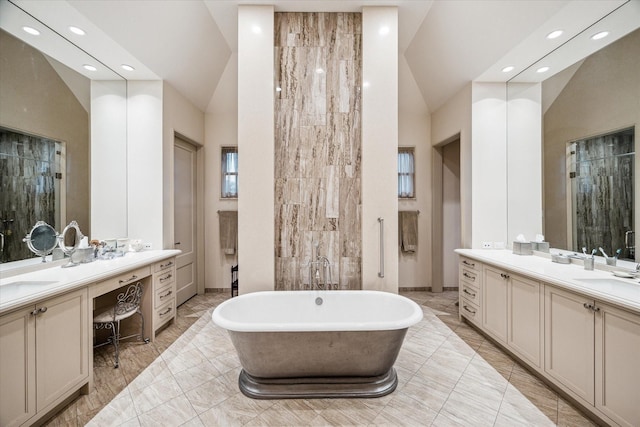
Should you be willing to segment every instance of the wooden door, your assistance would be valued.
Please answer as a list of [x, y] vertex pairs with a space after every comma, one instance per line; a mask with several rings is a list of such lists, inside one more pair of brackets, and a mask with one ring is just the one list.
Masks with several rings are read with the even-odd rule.
[[196, 266], [197, 258], [196, 231], [197, 227], [196, 216], [197, 199], [196, 184], [197, 171], [196, 154], [196, 148], [191, 144], [176, 137], [174, 145], [174, 236], [175, 240], [174, 248], [183, 251], [176, 259], [177, 306], [197, 294]]

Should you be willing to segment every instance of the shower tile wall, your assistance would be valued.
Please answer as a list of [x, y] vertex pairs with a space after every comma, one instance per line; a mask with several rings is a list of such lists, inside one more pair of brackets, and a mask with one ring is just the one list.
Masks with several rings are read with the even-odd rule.
[[332, 265], [333, 282], [343, 289], [361, 289], [361, 187], [360, 183], [361, 151], [361, 13], [275, 13], [275, 86], [280, 89], [275, 96], [275, 178], [276, 290], [304, 289], [309, 282], [308, 268], [304, 267], [311, 257], [312, 242], [320, 242], [319, 253], [329, 259]]
[[[56, 142], [52, 140], [23, 134], [0, 129], [0, 179], [1, 183], [0, 198], [0, 230], [5, 236], [5, 242], [3, 250], [0, 254], [0, 262], [7, 262], [27, 258], [34, 256], [22, 240], [36, 222], [42, 220], [55, 227], [55, 178]], [[13, 223], [3, 222], [13, 219]]]
[[634, 129], [630, 128], [616, 133], [575, 142], [575, 177], [572, 181], [574, 210], [574, 250], [579, 251], [583, 246], [590, 250], [601, 246], [610, 256], [618, 249], [623, 249], [622, 258], [634, 258], [634, 252], [625, 248], [625, 232], [634, 230], [634, 172], [635, 168]]

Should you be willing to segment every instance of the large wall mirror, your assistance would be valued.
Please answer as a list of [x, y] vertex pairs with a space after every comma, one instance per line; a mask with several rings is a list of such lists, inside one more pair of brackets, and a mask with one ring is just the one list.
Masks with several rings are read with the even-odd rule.
[[[640, 119], [640, 19], [638, 2], [628, 2], [581, 33], [548, 56], [542, 59], [508, 83], [508, 98], [521, 100], [526, 98], [533, 114], [538, 114], [530, 120], [539, 122], [541, 147], [542, 179], [542, 231], [552, 247], [579, 252], [585, 247], [589, 252], [600, 247], [611, 257], [618, 251], [621, 259], [634, 260], [638, 258], [634, 243], [640, 244], [640, 235], [635, 236], [640, 225], [639, 204], [635, 192], [640, 176], [636, 153]], [[540, 67], [553, 63], [554, 58], [572, 58], [575, 62], [543, 80], [537, 71]], [[608, 29], [613, 40], [591, 40], [593, 35]], [[509, 148], [519, 142], [509, 136]], [[526, 173], [509, 168], [509, 175]], [[517, 223], [518, 219], [510, 216], [509, 223]], [[509, 115], [509, 126], [514, 126]], [[520, 108], [526, 103], [516, 103]]]
[[[96, 147], [91, 147], [99, 138], [92, 134], [98, 112], [107, 111], [104, 100], [117, 99], [121, 112], [103, 120], [111, 127], [119, 128], [124, 138], [111, 140], [109, 150], [121, 153], [126, 160], [126, 101], [126, 81], [114, 72], [11, 2], [2, 0], [0, 4], [0, 179], [2, 187], [0, 193], [0, 232], [2, 236], [0, 259], [4, 269], [10, 267], [7, 263], [34, 256], [22, 240], [37, 221], [45, 221], [61, 231], [69, 221], [75, 220], [87, 234], [91, 236], [91, 153]], [[38, 35], [25, 32], [25, 26], [37, 29]], [[95, 64], [97, 69], [93, 72], [82, 67]]]

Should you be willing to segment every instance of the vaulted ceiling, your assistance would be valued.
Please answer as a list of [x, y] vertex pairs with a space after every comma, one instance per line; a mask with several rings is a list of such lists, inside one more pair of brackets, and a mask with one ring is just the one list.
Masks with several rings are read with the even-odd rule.
[[[76, 43], [111, 67], [126, 61], [135, 64], [136, 72], [124, 76], [131, 79], [164, 79], [203, 111], [232, 110], [236, 105], [237, 69], [237, 9], [240, 4], [273, 4], [276, 11], [361, 11], [363, 6], [394, 5], [398, 7], [399, 25], [399, 42], [400, 108], [424, 113], [434, 111], [472, 80], [504, 81], [510, 77], [493, 69], [511, 61], [519, 61], [520, 71], [563, 41], [548, 42], [544, 37], [551, 26], [574, 27], [580, 30], [603, 14], [621, 4], [624, 0], [363, 0], [307, 0], [303, 1], [283, 0], [132, 0], [124, 1], [102, 0], [68, 0], [72, 13], [58, 13], [54, 19], [57, 25], [84, 25], [76, 22], [62, 22], [72, 18], [85, 20], [88, 26], [100, 33], [100, 39]], [[37, 17], [41, 13], [45, 22], [51, 19], [43, 3], [60, 4], [64, 1], [42, 2], [34, 0], [13, 0]], [[563, 23], [561, 19], [569, 19], [571, 23]]]

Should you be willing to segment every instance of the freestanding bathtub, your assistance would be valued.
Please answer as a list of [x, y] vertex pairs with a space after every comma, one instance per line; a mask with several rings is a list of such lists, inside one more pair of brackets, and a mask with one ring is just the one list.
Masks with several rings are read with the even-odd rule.
[[421, 320], [424, 314], [419, 306], [407, 298], [391, 293], [375, 291], [269, 291], [247, 294], [225, 301], [214, 310], [212, 317], [215, 324], [228, 330], [242, 365], [239, 381], [240, 390], [249, 397], [263, 399], [329, 397], [378, 397], [391, 393], [397, 387], [397, 376], [393, 367], [408, 328]]

